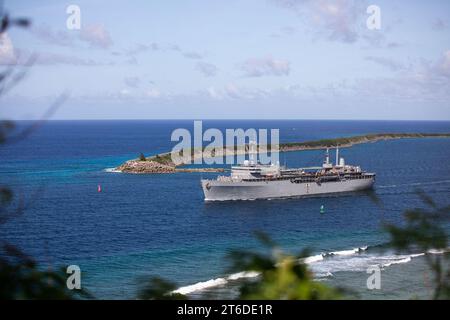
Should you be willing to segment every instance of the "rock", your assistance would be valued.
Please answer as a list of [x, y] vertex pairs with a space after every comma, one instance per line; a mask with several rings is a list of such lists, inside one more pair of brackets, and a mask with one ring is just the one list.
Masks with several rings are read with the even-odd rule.
[[170, 166], [153, 161], [130, 160], [115, 169], [125, 173], [135, 173], [139, 174], [140, 173], [144, 174], [157, 173], [172, 173], [176, 172], [176, 168], [174, 166]]
[[225, 170], [222, 168], [177, 168], [174, 166], [163, 164], [153, 161], [149, 160], [145, 161], [135, 160], [130, 160], [115, 169], [124, 173], [143, 174], [158, 174], [165, 173], [188, 172], [222, 172]]

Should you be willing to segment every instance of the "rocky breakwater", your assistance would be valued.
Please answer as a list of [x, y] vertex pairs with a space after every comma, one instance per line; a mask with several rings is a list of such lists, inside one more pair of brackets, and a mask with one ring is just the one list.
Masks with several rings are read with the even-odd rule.
[[151, 173], [174, 173], [177, 171], [175, 166], [159, 163], [155, 161], [148, 160], [144, 161], [140, 160], [129, 160], [115, 169], [117, 170], [126, 173], [146, 174]]
[[178, 168], [172, 164], [165, 164], [150, 160], [128, 160], [123, 164], [116, 168], [116, 170], [124, 173], [143, 174], [159, 174], [163, 173], [165, 174], [169, 173], [186, 172], [222, 172], [225, 170], [222, 168]]

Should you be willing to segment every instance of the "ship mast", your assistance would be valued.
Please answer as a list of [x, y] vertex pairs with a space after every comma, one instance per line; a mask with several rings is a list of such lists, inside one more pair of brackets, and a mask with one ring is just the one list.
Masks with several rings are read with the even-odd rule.
[[251, 165], [255, 164], [254, 158], [254, 154], [255, 150], [254, 149], [255, 145], [255, 141], [251, 141], [249, 142], [250, 146], [250, 150], [249, 159], [251, 161], [249, 161]]
[[337, 144], [336, 149], [336, 164], [334, 165], [338, 166], [339, 164], [339, 148]]

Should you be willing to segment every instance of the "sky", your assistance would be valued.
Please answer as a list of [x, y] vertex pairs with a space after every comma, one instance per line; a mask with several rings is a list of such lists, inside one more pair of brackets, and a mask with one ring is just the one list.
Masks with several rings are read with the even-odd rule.
[[[450, 120], [450, 0], [417, 1], [287, 0], [231, 0], [141, 1], [95, 0], [49, 1], [14, 0], [4, 1], [3, 8], [11, 17], [28, 17], [32, 23], [28, 29], [12, 28], [0, 36], [0, 71], [11, 70], [17, 74], [26, 71], [26, 77], [0, 99], [0, 118], [19, 119], [39, 119], [59, 96], [66, 93], [69, 97], [51, 118], [56, 119], [323, 119]], [[380, 29], [367, 28], [367, 20], [372, 14], [366, 12], [370, 4], [380, 8]], [[69, 29], [66, 22], [73, 17], [66, 10], [71, 4], [80, 8], [80, 29]]]

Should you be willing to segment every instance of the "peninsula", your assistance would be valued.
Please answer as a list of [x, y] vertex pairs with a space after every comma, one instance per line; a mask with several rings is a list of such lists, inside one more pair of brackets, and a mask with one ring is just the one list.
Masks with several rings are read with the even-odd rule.
[[[337, 147], [344, 148], [359, 144], [387, 140], [413, 138], [450, 138], [450, 133], [379, 133], [377, 134], [371, 134], [337, 138], [331, 139], [324, 139], [311, 141], [282, 143], [279, 146], [279, 152], [311, 150], [317, 150]], [[187, 165], [192, 163], [182, 163], [177, 165], [172, 161], [170, 152], [167, 152], [148, 157], [141, 157], [138, 159], [129, 160], [115, 169], [119, 172], [129, 173], [143, 174], [160, 173], [195, 172], [223, 172], [224, 168], [182, 168], [183, 165]], [[224, 146], [222, 150], [217, 150], [209, 155], [203, 155], [203, 157], [216, 157], [233, 154], [235, 155], [249, 152], [249, 146], [245, 144], [245, 148], [239, 148], [236, 146], [232, 149]], [[203, 150], [191, 149], [191, 159], [193, 160], [202, 155]], [[257, 145], [257, 152], [268, 146], [261, 146]]]

